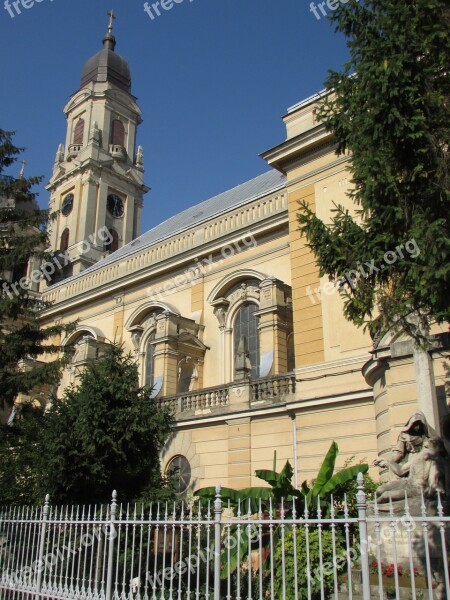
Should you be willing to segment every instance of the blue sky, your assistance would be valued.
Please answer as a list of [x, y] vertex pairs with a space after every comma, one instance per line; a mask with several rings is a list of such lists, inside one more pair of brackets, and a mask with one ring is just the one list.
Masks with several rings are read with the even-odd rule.
[[[27, 174], [50, 177], [57, 144], [65, 141], [65, 118], [62, 110], [70, 95], [77, 91], [83, 63], [100, 49], [108, 20], [106, 13], [113, 7], [118, 17], [115, 23], [116, 51], [130, 61], [133, 91], [143, 112], [144, 123], [140, 126], [138, 142], [145, 147], [146, 183], [153, 189], [145, 198], [143, 232], [179, 211], [265, 172], [269, 168], [258, 155], [286, 138], [282, 117], [288, 107], [321, 89], [328, 69], [340, 67], [348, 55], [343, 38], [338, 36], [325, 18], [317, 20], [310, 11], [308, 0], [184, 0], [153, 20], [146, 14], [141, 0], [42, 0], [12, 19], [3, 7], [4, 0], [0, 0], [0, 41], [2, 53], [2, 93], [0, 97], [0, 128], [17, 131], [16, 144], [26, 147]], [[42, 185], [38, 201], [44, 208], [49, 199]]]

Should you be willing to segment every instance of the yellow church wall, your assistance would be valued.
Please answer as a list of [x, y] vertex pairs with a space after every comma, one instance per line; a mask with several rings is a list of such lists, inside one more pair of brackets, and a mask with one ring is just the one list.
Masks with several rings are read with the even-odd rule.
[[[344, 302], [338, 291], [326, 276], [321, 278], [319, 293], [314, 292], [311, 301], [321, 302], [322, 306], [324, 336], [325, 360], [330, 361], [337, 360], [346, 356], [364, 355], [367, 361], [367, 355], [372, 346], [372, 341], [369, 334], [345, 319], [343, 311]], [[331, 176], [322, 178], [320, 182], [315, 184], [316, 207], [316, 213], [319, 218], [328, 223], [332, 217], [335, 205], [340, 205], [354, 213], [354, 206], [351, 200], [347, 195], [349, 184], [350, 175], [344, 166], [337, 172], [333, 172]], [[358, 265], [354, 265], [355, 271]]]
[[[313, 209], [315, 205], [315, 198], [313, 185], [299, 190], [289, 190], [288, 203], [292, 278], [291, 282], [293, 298], [294, 322], [294, 335], [296, 366], [321, 362], [324, 357], [324, 351], [321, 307], [319, 302], [316, 306], [301, 302], [306, 296], [307, 285], [315, 286], [319, 284], [319, 276], [317, 267], [314, 263], [312, 253], [305, 245], [305, 241], [298, 230], [297, 214], [299, 201], [306, 201]], [[315, 319], [315, 327], [311, 329], [310, 320]]]
[[371, 399], [364, 401], [343, 402], [322, 406], [311, 407], [297, 414], [297, 426], [298, 446], [300, 479], [310, 479], [316, 475], [317, 470], [330, 446], [331, 442], [335, 441], [339, 447], [339, 456], [336, 464], [337, 468], [342, 468], [348, 459], [355, 457], [356, 462], [363, 460], [371, 464], [377, 454], [376, 431], [374, 417], [373, 403]]
[[[276, 450], [277, 470], [281, 469], [288, 459], [294, 468], [294, 442], [291, 413], [296, 412], [298, 483], [314, 478], [333, 439], [337, 442], [340, 450], [337, 462], [337, 468], [342, 468], [349, 459], [371, 463], [377, 455], [373, 402], [365, 400], [316, 407], [305, 410], [297, 408], [289, 413], [287, 411], [280, 415], [269, 414], [262, 417], [230, 419], [225, 426], [212, 423], [198, 424], [191, 429], [192, 439], [202, 472], [201, 486], [212, 486], [220, 483], [227, 486], [240, 488], [250, 485], [266, 485], [254, 476], [257, 469], [273, 469], [274, 450]], [[378, 477], [377, 469], [371, 469], [371, 475]]]

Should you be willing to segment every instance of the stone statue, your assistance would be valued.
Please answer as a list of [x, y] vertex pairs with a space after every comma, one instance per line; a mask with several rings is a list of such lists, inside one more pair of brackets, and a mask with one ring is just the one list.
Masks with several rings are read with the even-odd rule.
[[[392, 480], [379, 486], [376, 492], [376, 505], [370, 502], [369, 510], [372, 514], [391, 512], [398, 515], [408, 514], [412, 517], [420, 517], [423, 513], [423, 502], [428, 517], [436, 517], [441, 506], [447, 515], [450, 507], [450, 459], [442, 439], [434, 434], [422, 412], [415, 412], [402, 429], [395, 445], [389, 455], [375, 459], [374, 465], [388, 469]], [[440, 526], [439, 522], [429, 522], [425, 533], [418, 523], [414, 521], [407, 526], [398, 517], [392, 521], [399, 524], [396, 529], [396, 543], [394, 547], [391, 538], [382, 539], [377, 543], [380, 547], [370, 549], [373, 555], [378, 551], [383, 560], [400, 564], [409, 565], [411, 560], [424, 573], [430, 568], [435, 586], [434, 597], [438, 600], [447, 600], [443, 563], [444, 549], [442, 544]], [[377, 534], [374, 529], [368, 533], [376, 539]], [[408, 505], [406, 513], [406, 497]]]
[[235, 359], [235, 381], [244, 381], [249, 379], [249, 375], [251, 371], [252, 367], [249, 355], [248, 349], [247, 340], [245, 336], [241, 336], [239, 342]]
[[395, 446], [386, 458], [377, 458], [373, 464], [382, 468], [388, 468], [392, 480], [380, 486], [377, 490], [377, 503], [382, 504], [391, 501], [404, 501], [406, 492], [408, 499], [424, 497], [425, 500], [436, 500], [438, 492], [443, 500], [449, 496], [450, 487], [449, 468], [449, 458], [442, 439], [436, 436], [430, 438], [430, 429], [423, 413], [415, 412], [402, 429]]
[[[422, 448], [424, 442], [429, 436], [429, 428], [424, 414], [420, 412], [415, 412], [402, 429], [400, 434], [388, 460], [390, 462], [400, 463], [408, 459], [409, 455], [419, 452]], [[374, 466], [382, 466], [379, 462], [384, 460], [379, 458], [374, 461]]]
[[378, 466], [390, 468], [388, 469], [400, 478], [382, 485], [376, 490], [377, 502], [381, 504], [391, 501], [400, 501], [405, 499], [405, 492], [408, 498], [421, 497], [423, 492], [424, 500], [436, 500], [438, 492], [444, 500], [449, 485], [447, 472], [448, 456], [442, 438], [434, 437], [425, 440], [419, 452], [413, 453], [408, 462], [404, 464], [399, 464], [393, 460], [377, 459]]

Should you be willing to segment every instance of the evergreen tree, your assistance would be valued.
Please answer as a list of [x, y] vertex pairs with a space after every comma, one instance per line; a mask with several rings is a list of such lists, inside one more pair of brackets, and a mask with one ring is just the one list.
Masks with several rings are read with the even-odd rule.
[[[341, 72], [331, 72], [326, 82], [327, 94], [318, 111], [318, 117], [333, 134], [338, 154], [348, 153], [353, 186], [350, 194], [358, 210], [353, 214], [337, 205], [331, 222], [327, 224], [320, 220], [305, 202], [299, 215], [300, 228], [315, 254], [321, 273], [343, 284], [346, 317], [358, 325], [368, 326], [373, 336], [377, 337], [396, 325], [422, 341], [432, 319], [441, 324], [450, 321], [450, 202], [449, 179], [450, 105], [450, 4], [446, 0], [351, 0], [340, 5], [330, 18], [337, 30], [346, 36], [350, 57]], [[349, 270], [356, 270], [361, 266], [364, 270], [357, 282], [341, 279]], [[405, 251], [405, 244], [413, 240], [420, 253]], [[391, 265], [392, 255], [385, 252], [396, 252], [397, 258]]]
[[39, 448], [39, 437], [45, 413], [41, 407], [35, 407], [28, 403], [22, 403], [17, 416], [12, 425], [0, 424], [0, 505], [34, 505], [42, 503], [42, 497], [39, 491], [40, 481], [40, 474], [38, 466], [40, 461]]
[[40, 446], [41, 466], [41, 494], [49, 493], [53, 502], [72, 503], [97, 503], [110, 501], [112, 490], [117, 489], [121, 501], [134, 501], [138, 499], [153, 499], [163, 497], [164, 491], [168, 491], [160, 471], [159, 453], [171, 430], [172, 418], [167, 409], [160, 409], [151, 397], [151, 389], [138, 387], [138, 367], [130, 355], [126, 355], [120, 346], [114, 344], [107, 347], [104, 353], [97, 361], [90, 363], [80, 376], [77, 387], [72, 386], [66, 389], [61, 400], [54, 400], [43, 421]]
[[[46, 226], [49, 218], [49, 212], [38, 208], [32, 188], [41, 181], [42, 177], [16, 178], [4, 175], [4, 171], [14, 163], [23, 150], [13, 145], [13, 133], [0, 129], [0, 421], [7, 418], [15, 399], [20, 392], [27, 393], [37, 386], [55, 384], [59, 380], [60, 370], [66, 359], [63, 348], [58, 343], [61, 335], [72, 330], [73, 326], [53, 325], [42, 329], [39, 322], [41, 311], [49, 305], [39, 299], [39, 295], [29, 290], [30, 282], [26, 280], [25, 274], [29, 260], [38, 265], [50, 258], [46, 250], [49, 244], [48, 234]], [[45, 357], [45, 361], [37, 361]]]

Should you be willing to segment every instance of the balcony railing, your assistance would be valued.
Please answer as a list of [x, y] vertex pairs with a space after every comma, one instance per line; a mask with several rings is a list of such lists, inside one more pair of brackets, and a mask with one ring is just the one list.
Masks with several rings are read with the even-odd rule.
[[[160, 407], [169, 407], [176, 417], [184, 413], [197, 414], [201, 412], [220, 412], [220, 407], [230, 407], [230, 388], [238, 386], [242, 389], [246, 384], [233, 382], [223, 386], [207, 388], [173, 396], [162, 397], [158, 400]], [[294, 397], [295, 391], [295, 376], [293, 372], [281, 375], [250, 381], [247, 385], [249, 386], [249, 408], [253, 403], [268, 402], [281, 402]], [[242, 393], [240, 397], [244, 397]]]
[[170, 397], [162, 397], [159, 401], [161, 407], [167, 406], [171, 408], [175, 414], [187, 412], [195, 412], [228, 405], [229, 403], [229, 385], [217, 387], [207, 388]]
[[255, 402], [259, 401], [282, 400], [286, 399], [287, 396], [295, 394], [296, 383], [294, 372], [272, 377], [255, 380], [250, 383], [251, 391], [251, 401]]

